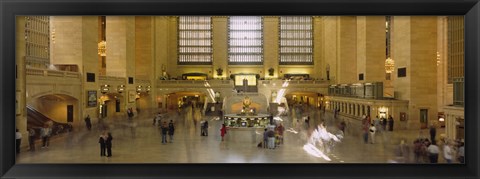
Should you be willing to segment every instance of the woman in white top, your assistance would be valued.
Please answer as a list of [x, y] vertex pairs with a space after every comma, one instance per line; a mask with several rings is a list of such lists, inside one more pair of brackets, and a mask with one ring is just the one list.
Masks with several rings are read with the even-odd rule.
[[437, 146], [435, 141], [434, 141], [428, 146], [427, 150], [430, 162], [431, 163], [438, 163], [438, 157], [439, 151], [439, 147]]
[[451, 142], [447, 142], [444, 146], [443, 150], [444, 158], [445, 159], [447, 163], [452, 163], [453, 155], [453, 151], [451, 146]]
[[369, 129], [369, 131], [371, 138], [371, 143], [374, 144], [375, 142], [375, 138], [376, 128], [374, 124], [372, 123]]

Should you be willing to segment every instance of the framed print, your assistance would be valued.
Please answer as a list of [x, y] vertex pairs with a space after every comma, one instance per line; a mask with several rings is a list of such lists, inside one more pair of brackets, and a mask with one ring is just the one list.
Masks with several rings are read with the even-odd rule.
[[93, 90], [89, 91], [87, 91], [88, 97], [88, 101], [87, 106], [90, 107], [96, 107], [97, 105], [97, 91]]
[[[477, 140], [480, 136], [478, 130], [478, 62], [480, 6], [477, 0], [460, 1], [454, 0], [404, 2], [400, 0], [368, 1], [289, 0], [256, 2], [233, 0], [228, 2], [213, 0], [195, 2], [186, 0], [167, 2], [118, 0], [92, 3], [74, 0], [64, 2], [19, 0], [0, 3], [1, 15], [1, 109], [0, 123], [1, 151], [0, 176], [7, 178], [63, 177], [154, 178], [345, 178], [479, 178], [479, 162]], [[47, 120], [51, 124], [52, 135], [31, 136], [30, 128], [39, 134], [49, 130], [42, 126]], [[444, 125], [436, 125], [440, 113], [445, 114]], [[111, 87], [100, 94], [95, 89], [100, 86]], [[83, 80], [85, 74], [96, 76], [94, 80]], [[136, 87], [125, 94], [126, 85]], [[283, 110], [270, 110], [280, 105]]]
[[129, 91], [128, 92], [128, 97], [129, 103], [131, 103], [135, 102], [136, 97], [137, 93], [135, 91], [131, 90]]

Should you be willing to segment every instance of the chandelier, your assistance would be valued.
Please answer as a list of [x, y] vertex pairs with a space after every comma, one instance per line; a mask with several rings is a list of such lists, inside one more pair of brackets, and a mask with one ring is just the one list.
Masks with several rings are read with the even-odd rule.
[[386, 16], [386, 37], [387, 41], [386, 48], [387, 53], [386, 54], [387, 58], [385, 61], [385, 69], [386, 73], [392, 73], [394, 70], [394, 61], [390, 56], [390, 50], [391, 30], [391, 18], [390, 16]]
[[385, 62], [385, 69], [386, 73], [392, 73], [394, 70], [394, 63], [393, 59], [391, 59], [390, 57], [386, 59]]
[[102, 56], [106, 56], [106, 42], [107, 41], [103, 40], [99, 42], [98, 45], [98, 54]]

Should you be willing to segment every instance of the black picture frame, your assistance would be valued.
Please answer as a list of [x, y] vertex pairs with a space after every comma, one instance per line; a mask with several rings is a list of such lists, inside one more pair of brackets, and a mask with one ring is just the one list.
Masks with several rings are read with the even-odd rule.
[[97, 105], [97, 91], [95, 90], [88, 90], [87, 93], [87, 107], [96, 107]]
[[[263, 0], [259, 1], [249, 0], [206, 0], [198, 1], [188, 0], [162, 1], [146, 0], [118, 0], [100, 1], [78, 0], [22, 0], [8, 1], [0, 1], [1, 22], [0, 27], [0, 57], [1, 89], [0, 98], [0, 177], [5, 178], [113, 178], [260, 178], [270, 177], [275, 178], [434, 178], [456, 178], [469, 179], [479, 178], [479, 156], [476, 152], [480, 150], [479, 135], [478, 89], [479, 81], [479, 27], [480, 5], [477, 0], [318, 0]], [[465, 15], [465, 100], [466, 164], [453, 165], [379, 164], [47, 164], [15, 164], [15, 103], [15, 24], [14, 18], [18, 15]]]

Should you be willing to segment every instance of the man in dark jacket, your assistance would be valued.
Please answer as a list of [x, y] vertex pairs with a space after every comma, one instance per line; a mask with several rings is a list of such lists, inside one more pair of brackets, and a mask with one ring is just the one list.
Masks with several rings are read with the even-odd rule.
[[433, 143], [435, 141], [436, 133], [436, 129], [434, 125], [431, 125], [430, 128], [430, 139]]
[[170, 120], [170, 123], [168, 125], [168, 134], [170, 137], [170, 144], [173, 140], [174, 131], [175, 129], [174, 124], [172, 120]]
[[165, 144], [167, 143], [167, 136], [168, 130], [168, 126], [166, 122], [163, 122], [162, 126], [161, 124], [162, 139], [162, 143]]

